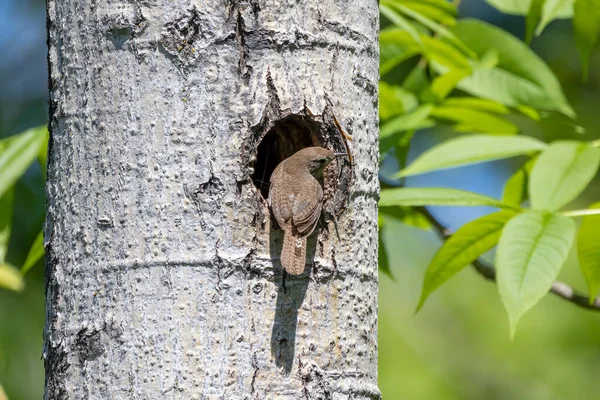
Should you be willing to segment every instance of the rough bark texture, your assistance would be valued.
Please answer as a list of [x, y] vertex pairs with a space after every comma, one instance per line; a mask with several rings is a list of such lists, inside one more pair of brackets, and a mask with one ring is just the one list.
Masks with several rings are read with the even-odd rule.
[[[376, 0], [223, 0], [173, 1], [48, 0], [51, 135], [48, 184], [48, 217], [45, 231], [47, 256], [47, 315], [44, 350], [47, 399], [379, 399], [377, 384], [377, 158], [378, 5]], [[279, 262], [282, 234], [271, 222], [263, 187], [275, 162], [310, 143], [353, 152], [353, 165], [338, 166], [339, 183], [329, 195], [329, 213], [338, 214], [337, 229], [331, 217], [318, 228], [309, 240], [306, 272], [297, 278], [283, 275]], [[340, 128], [354, 136], [352, 144], [341, 139]]]

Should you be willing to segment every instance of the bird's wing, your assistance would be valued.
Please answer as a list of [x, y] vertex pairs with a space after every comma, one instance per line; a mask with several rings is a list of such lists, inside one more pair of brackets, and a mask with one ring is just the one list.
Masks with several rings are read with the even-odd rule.
[[280, 163], [274, 171], [270, 180], [271, 183], [269, 191], [269, 204], [277, 222], [281, 228], [285, 228], [289, 223], [292, 218], [292, 211], [295, 198], [294, 194], [289, 194], [286, 196], [284, 188], [282, 186], [285, 180], [285, 172], [282, 167], [283, 163]]
[[298, 194], [295, 199], [292, 211], [293, 225], [300, 234], [307, 236], [311, 234], [315, 228], [321, 213], [322, 207], [323, 191], [319, 183], [315, 180], [314, 184], [310, 190], [305, 190], [299, 193]]

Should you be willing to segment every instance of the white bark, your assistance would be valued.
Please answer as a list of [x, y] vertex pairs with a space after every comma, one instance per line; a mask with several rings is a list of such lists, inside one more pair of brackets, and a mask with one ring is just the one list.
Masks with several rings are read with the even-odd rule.
[[[51, 136], [48, 184], [48, 217], [45, 231], [47, 256], [47, 317], [44, 349], [47, 399], [379, 399], [377, 384], [377, 165], [378, 3], [374, 0], [349, 1], [339, 0], [230, 0], [164, 1], [48, 0]], [[282, 232], [270, 225], [268, 207], [251, 179], [252, 169], [260, 163], [257, 146], [278, 119], [291, 115], [316, 123], [320, 130], [332, 134], [333, 115], [353, 138], [354, 174], [345, 211], [338, 216], [338, 236], [331, 221], [308, 244], [313, 267], [297, 278], [284, 277], [278, 259]], [[305, 136], [301, 126], [278, 126], [285, 135]], [[326, 136], [322, 144], [339, 148], [344, 142]], [[345, 200], [343, 187], [334, 195]]]

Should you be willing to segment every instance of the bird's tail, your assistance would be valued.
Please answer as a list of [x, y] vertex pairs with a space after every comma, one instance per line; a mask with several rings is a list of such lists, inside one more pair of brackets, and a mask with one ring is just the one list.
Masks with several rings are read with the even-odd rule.
[[305, 269], [306, 249], [307, 240], [306, 236], [295, 236], [290, 228], [284, 230], [283, 246], [280, 259], [283, 267], [288, 274], [295, 275], [301, 275]]

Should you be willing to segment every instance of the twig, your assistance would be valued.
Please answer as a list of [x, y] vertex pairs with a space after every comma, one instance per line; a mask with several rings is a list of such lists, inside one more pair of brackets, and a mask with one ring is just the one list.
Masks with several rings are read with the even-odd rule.
[[[552, 284], [550, 292], [559, 297], [579, 307], [593, 311], [600, 311], [600, 297], [596, 297], [590, 305], [588, 297], [578, 292], [564, 282], [556, 281]], [[453, 234], [452, 230], [448, 227], [442, 224], [426, 207], [415, 207], [416, 210], [424, 216], [433, 227], [441, 239], [445, 241]], [[496, 272], [494, 266], [480, 258], [478, 258], [471, 263], [475, 270], [483, 277], [488, 280], [496, 282]], [[380, 176], [382, 188], [389, 187], [401, 187], [403, 186]]]

